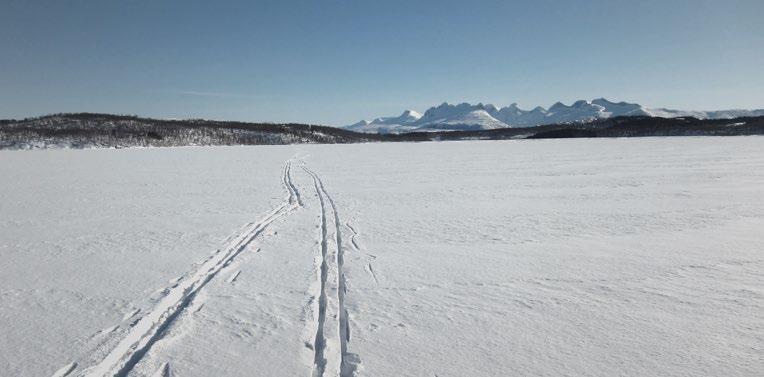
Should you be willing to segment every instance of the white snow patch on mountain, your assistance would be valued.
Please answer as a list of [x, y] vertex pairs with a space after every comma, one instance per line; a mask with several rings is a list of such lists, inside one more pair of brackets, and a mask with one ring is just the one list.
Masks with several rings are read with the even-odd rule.
[[405, 132], [413, 130], [415, 127], [408, 126], [420, 119], [422, 115], [415, 111], [411, 110], [407, 110], [397, 117], [383, 117], [377, 118], [372, 121], [362, 120], [352, 125], [345, 127], [352, 131], [368, 133], [394, 133]]
[[491, 105], [485, 106], [481, 104], [473, 106], [466, 103], [454, 106], [445, 103], [440, 106], [429, 110], [415, 123], [419, 129], [458, 129], [462, 130], [477, 129], [494, 129], [507, 127], [507, 125], [493, 116], [489, 111], [495, 114], [499, 111]]
[[579, 100], [568, 106], [558, 101], [547, 109], [539, 106], [531, 110], [520, 109], [516, 103], [506, 107], [498, 108], [491, 104], [479, 104], [462, 103], [454, 105], [445, 102], [438, 106], [430, 108], [421, 115], [409, 109], [398, 117], [381, 117], [370, 122], [365, 120], [345, 127], [350, 130], [360, 132], [398, 133], [417, 131], [458, 130], [483, 130], [516, 127], [529, 127], [548, 124], [591, 122], [595, 120], [621, 116], [645, 116], [671, 118], [676, 117], [694, 117], [700, 119], [729, 119], [745, 116], [764, 116], [764, 109], [748, 110], [689, 111], [660, 108], [650, 109], [636, 103], [620, 102], [613, 102], [603, 98], [598, 98], [591, 101]]

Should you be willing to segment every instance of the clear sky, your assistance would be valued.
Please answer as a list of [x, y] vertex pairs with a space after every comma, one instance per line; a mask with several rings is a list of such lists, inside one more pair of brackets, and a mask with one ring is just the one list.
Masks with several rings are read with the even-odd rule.
[[59, 112], [104, 112], [175, 118], [199, 117], [230, 120], [302, 122], [341, 125], [376, 116], [397, 115], [407, 107], [419, 111], [442, 102], [485, 102], [501, 106], [516, 102], [524, 108], [598, 97], [637, 102], [648, 106], [700, 110], [728, 108], [764, 108], [764, 1], [654, 0], [552, 1], [230, 1], [77, 1], [0, 0], [0, 118], [17, 118]]

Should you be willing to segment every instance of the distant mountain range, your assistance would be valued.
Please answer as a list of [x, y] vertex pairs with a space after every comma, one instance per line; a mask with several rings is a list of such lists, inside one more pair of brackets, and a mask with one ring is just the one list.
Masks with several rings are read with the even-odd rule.
[[406, 110], [398, 117], [381, 117], [370, 121], [364, 120], [343, 128], [357, 132], [374, 133], [405, 133], [419, 131], [444, 131], [453, 130], [468, 131], [535, 126], [553, 124], [571, 124], [591, 122], [597, 120], [623, 116], [642, 116], [667, 118], [690, 117], [701, 119], [731, 119], [739, 117], [747, 117], [764, 116], [764, 109], [751, 110], [686, 111], [661, 108], [649, 109], [639, 104], [623, 102], [612, 102], [602, 97], [591, 101], [581, 100], [575, 102], [570, 106], [557, 102], [547, 109], [539, 106], [531, 110], [520, 109], [516, 104], [500, 108], [490, 104], [479, 103], [475, 105], [464, 103], [453, 105], [446, 103], [428, 109], [423, 115], [411, 110]]

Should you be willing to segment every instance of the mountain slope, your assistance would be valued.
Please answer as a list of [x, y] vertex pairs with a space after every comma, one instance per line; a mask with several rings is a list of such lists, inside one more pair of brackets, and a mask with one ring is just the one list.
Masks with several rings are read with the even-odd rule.
[[412, 124], [421, 130], [467, 130], [504, 128], [508, 125], [492, 116], [498, 113], [498, 109], [491, 105], [487, 105], [479, 104], [474, 106], [467, 103], [463, 103], [455, 106], [444, 103], [439, 106], [428, 109], [419, 120]]
[[383, 117], [377, 118], [372, 121], [363, 120], [344, 128], [355, 132], [370, 133], [397, 133], [410, 131], [416, 128], [411, 125], [423, 116], [414, 110], [407, 110], [397, 117]]
[[499, 108], [493, 105], [480, 103], [476, 105], [465, 103], [454, 105], [445, 102], [440, 105], [430, 108], [420, 117], [407, 116], [408, 111], [398, 117], [378, 118], [371, 122], [363, 121], [344, 128], [360, 132], [399, 133], [419, 131], [427, 131], [460, 130], [465, 131], [520, 127], [530, 127], [551, 124], [570, 124], [591, 122], [596, 120], [624, 116], [642, 116], [667, 118], [692, 117], [699, 119], [730, 119], [738, 117], [752, 117], [764, 115], [764, 109], [756, 110], [685, 111], [660, 108], [650, 109], [636, 103], [613, 102], [603, 98], [598, 98], [591, 101], [579, 100], [568, 106], [558, 101], [547, 109], [539, 106], [531, 110], [520, 109], [517, 104]]

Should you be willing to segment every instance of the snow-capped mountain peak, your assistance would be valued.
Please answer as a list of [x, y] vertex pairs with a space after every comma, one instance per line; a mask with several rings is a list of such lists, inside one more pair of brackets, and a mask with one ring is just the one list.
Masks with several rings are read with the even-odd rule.
[[569, 108], [565, 105], [563, 103], [558, 101], [559, 102], [555, 102], [548, 110], [550, 112], [554, 112]]
[[419, 120], [413, 123], [419, 129], [425, 130], [436, 129], [458, 129], [462, 130], [471, 129], [491, 129], [508, 127], [505, 123], [495, 118], [499, 111], [494, 105], [485, 105], [481, 103], [474, 105], [467, 103], [461, 103], [457, 105], [451, 105], [445, 102], [439, 106], [428, 109]]
[[369, 125], [371, 122], [367, 120], [362, 120], [358, 122], [348, 126], [345, 128], [354, 128], [363, 127]]
[[383, 117], [377, 118], [370, 122], [365, 120], [363, 120], [352, 125], [345, 127], [350, 130], [358, 132], [385, 133], [396, 132], [410, 129], [409, 125], [420, 119], [423, 116], [414, 110], [405, 110], [402, 114], [396, 117]]
[[405, 110], [398, 118], [406, 122], [413, 122], [421, 118], [422, 116], [423, 115], [413, 110]]
[[593, 104], [601, 106], [608, 112], [609, 112], [611, 117], [620, 116], [649, 116], [649, 113], [641, 105], [633, 103], [621, 102], [616, 103], [608, 100], [604, 98], [593, 99], [592, 102]]
[[561, 102], [556, 102], [547, 109], [538, 106], [529, 111], [521, 109], [516, 103], [499, 108], [491, 104], [479, 103], [475, 105], [466, 102], [453, 105], [446, 102], [428, 109], [422, 114], [412, 110], [407, 110], [397, 117], [386, 117], [378, 118], [371, 122], [363, 121], [344, 127], [350, 130], [361, 132], [398, 133], [416, 131], [451, 130], [473, 130], [515, 127], [528, 127], [547, 124], [590, 122], [594, 120], [622, 116], [688, 117], [689, 116], [701, 119], [718, 118], [732, 118], [742, 116], [764, 116], [764, 110], [681, 111], [661, 108], [655, 109], [648, 109], [637, 103], [613, 102], [602, 97], [591, 100], [577, 100], [568, 106]]

